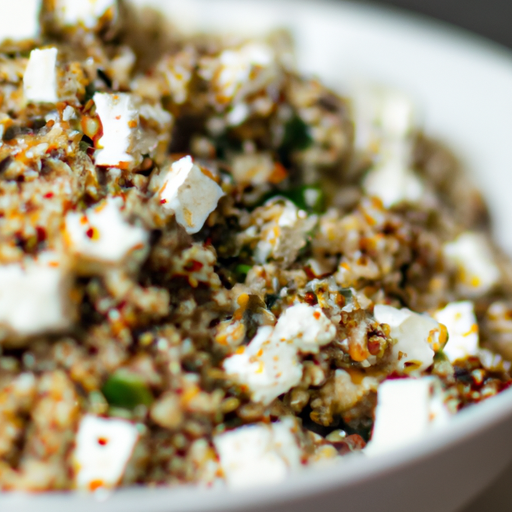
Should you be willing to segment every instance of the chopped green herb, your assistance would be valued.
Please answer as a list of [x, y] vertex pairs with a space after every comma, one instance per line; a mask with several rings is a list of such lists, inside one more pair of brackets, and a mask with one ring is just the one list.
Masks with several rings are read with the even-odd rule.
[[313, 141], [310, 135], [308, 126], [298, 115], [294, 115], [286, 124], [283, 140], [280, 148], [289, 151], [306, 149], [311, 145]]
[[322, 213], [325, 209], [325, 195], [319, 186], [302, 186], [301, 187], [297, 187], [284, 192], [283, 195], [292, 201], [299, 208], [306, 211], [314, 213]]
[[90, 100], [91, 100], [96, 92], [96, 89], [93, 82], [90, 82], [85, 88], [85, 92], [84, 105]]
[[251, 265], [243, 264], [238, 264], [235, 268], [235, 274], [237, 278], [238, 282], [244, 282], [247, 275], [251, 269], [252, 267]]
[[153, 401], [153, 395], [142, 379], [134, 373], [127, 370], [121, 369], [112, 374], [105, 383], [102, 389], [102, 392], [110, 406], [132, 410], [139, 405], [144, 405], [149, 406]]

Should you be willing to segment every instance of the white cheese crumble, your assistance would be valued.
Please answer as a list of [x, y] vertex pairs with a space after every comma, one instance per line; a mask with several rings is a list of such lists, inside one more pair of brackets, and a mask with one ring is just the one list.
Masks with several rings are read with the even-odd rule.
[[96, 110], [102, 124], [103, 135], [98, 142], [99, 148], [95, 154], [95, 163], [99, 166], [125, 167], [129, 168], [134, 162], [133, 151], [139, 123], [139, 116], [134, 104], [132, 96], [127, 93], [112, 94], [108, 93], [95, 93], [93, 100], [96, 106]]
[[446, 424], [450, 417], [450, 413], [443, 401], [441, 390], [436, 389], [436, 381], [431, 377], [425, 377], [418, 379], [401, 379], [384, 381], [378, 388], [378, 398], [372, 437], [364, 451], [370, 455], [377, 455], [421, 438], [429, 429]]
[[377, 197], [381, 200], [384, 206], [388, 208], [396, 204], [403, 202], [415, 202], [419, 200], [424, 193], [424, 187], [422, 182], [409, 167], [409, 158], [405, 155], [394, 154], [373, 168], [368, 174], [364, 181], [363, 185], [367, 194]]
[[399, 309], [385, 305], [376, 305], [374, 309], [374, 317], [381, 324], [387, 324], [391, 329], [390, 335], [396, 341], [392, 349], [392, 356], [399, 370], [406, 371], [418, 370], [422, 371], [426, 369], [432, 364], [435, 353], [442, 346], [445, 336], [444, 330], [437, 321], [429, 316], [415, 313], [405, 308]]
[[63, 26], [73, 26], [80, 24], [89, 29], [94, 29], [98, 24], [99, 19], [106, 14], [110, 8], [112, 17], [115, 18], [117, 14], [117, 0], [56, 0], [54, 3], [54, 13], [59, 24]]
[[213, 442], [219, 456], [221, 468], [228, 486], [236, 489], [266, 484], [274, 484], [280, 482], [292, 471], [301, 467], [301, 452], [295, 435], [293, 431], [294, 425], [292, 421], [285, 419], [279, 422], [268, 425], [258, 424], [246, 426], [214, 436]]
[[171, 210], [175, 213], [177, 222], [191, 235], [200, 231], [209, 215], [216, 209], [219, 199], [225, 195], [222, 189], [207, 171], [203, 171], [198, 165], [194, 164], [190, 155], [174, 162], [164, 177], [162, 186], [159, 191], [160, 201], [164, 209]]
[[5, 1], [0, 3], [0, 39], [11, 39], [15, 40], [24, 39], [33, 39], [38, 35], [39, 29], [39, 22], [40, 0], [16, 0], [16, 2], [7, 2]]
[[224, 50], [217, 58], [211, 61], [201, 62], [200, 73], [205, 80], [212, 80], [213, 89], [216, 91], [215, 98], [218, 103], [224, 104], [236, 99], [240, 100], [251, 92], [264, 87], [275, 76], [273, 70], [275, 59], [273, 51], [268, 45], [256, 42], [250, 42], [235, 50], [231, 49]]
[[65, 234], [71, 252], [83, 259], [108, 263], [116, 263], [120, 262], [135, 250], [145, 248], [148, 238], [148, 232], [143, 228], [129, 224], [122, 215], [123, 201], [120, 197], [110, 197], [95, 206], [90, 208], [84, 212], [71, 212], [66, 215], [65, 224]]
[[55, 253], [47, 252], [42, 254], [36, 259], [27, 261], [23, 263], [16, 263], [0, 265], [0, 329], [21, 337], [45, 333], [62, 331], [70, 327], [73, 320], [72, 308], [70, 303], [71, 277], [67, 264]]
[[285, 393], [298, 384], [302, 377], [302, 364], [298, 361], [297, 348], [291, 343], [275, 340], [272, 336], [272, 327], [265, 326], [259, 328], [255, 337], [246, 347], [240, 347], [236, 354], [225, 359], [223, 366], [227, 374], [249, 388], [253, 401], [268, 404], [281, 394]]
[[45, 49], [35, 49], [31, 51], [28, 63], [23, 78], [24, 94], [27, 101], [37, 103], [56, 103], [58, 100], [57, 77], [57, 59], [58, 51], [55, 47]]
[[73, 457], [73, 461], [75, 469], [75, 487], [82, 490], [93, 491], [101, 488], [105, 489], [112, 488], [118, 484], [121, 479], [138, 439], [138, 434], [136, 426], [128, 421], [122, 419], [102, 418], [91, 415], [85, 415], [80, 423], [76, 438], [76, 445]]
[[479, 352], [479, 341], [478, 326], [474, 311], [474, 306], [471, 301], [451, 302], [444, 308], [436, 312], [434, 316], [437, 321], [446, 326], [448, 333], [448, 341], [443, 350], [446, 355], [451, 362], [472, 356], [477, 356]]
[[295, 304], [286, 310], [280, 318], [274, 328], [267, 326], [259, 328], [255, 337], [246, 347], [240, 347], [235, 355], [227, 358], [223, 365], [227, 374], [249, 388], [253, 400], [267, 404], [299, 383], [302, 377], [303, 366], [298, 357], [298, 353], [317, 353], [320, 347], [329, 343], [335, 338], [336, 332], [335, 326], [325, 315], [319, 307], [313, 307], [306, 304]]
[[411, 137], [415, 126], [416, 111], [414, 103], [405, 95], [397, 91], [379, 87], [375, 88], [362, 85], [354, 96], [355, 116], [355, 145], [357, 150], [374, 157], [379, 155], [364, 181], [363, 186], [367, 194], [380, 198], [385, 207], [390, 207], [403, 201], [414, 202], [419, 200], [424, 192], [424, 186], [421, 180], [410, 167], [413, 144]]
[[456, 265], [458, 269], [458, 283], [461, 293], [470, 297], [477, 297], [486, 293], [496, 285], [499, 279], [500, 273], [498, 268], [495, 263], [491, 248], [486, 238], [483, 234], [472, 232], [465, 232], [452, 242], [445, 244], [444, 249], [445, 257]]
[[318, 353], [320, 347], [328, 344], [336, 337], [336, 328], [329, 318], [327, 318], [320, 307], [313, 307], [303, 303], [291, 306], [282, 314], [277, 323], [273, 334], [273, 338], [279, 341], [293, 342], [293, 343], [301, 353]]
[[404, 141], [410, 137], [416, 125], [417, 114], [415, 104], [410, 98], [399, 91], [382, 87], [375, 87], [364, 84], [358, 84], [354, 94], [355, 140], [355, 145], [358, 151], [369, 151], [373, 153], [380, 153], [381, 145], [389, 141]]

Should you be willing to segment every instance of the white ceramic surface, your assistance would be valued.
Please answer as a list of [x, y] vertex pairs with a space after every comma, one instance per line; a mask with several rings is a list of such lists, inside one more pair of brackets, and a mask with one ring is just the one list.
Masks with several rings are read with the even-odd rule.
[[[446, 140], [464, 160], [488, 199], [501, 245], [512, 254], [512, 231], [507, 227], [512, 215], [512, 143], [512, 56], [505, 50], [460, 32], [391, 11], [359, 4], [336, 2], [277, 0], [136, 0], [141, 4], [155, 5], [170, 14], [181, 29], [228, 30], [256, 33], [278, 26], [288, 27], [296, 38], [300, 68], [304, 71], [317, 73], [333, 87], [346, 91], [355, 78], [364, 78], [399, 87], [416, 97], [423, 110], [426, 130]], [[276, 486], [239, 493], [231, 493], [223, 490], [205, 491], [193, 489], [165, 490], [126, 490], [99, 504], [87, 496], [0, 496], [0, 511], [5, 512], [88, 512], [92, 510], [111, 512], [224, 511], [257, 511], [304, 512], [308, 510], [366, 512], [453, 512], [474, 497], [512, 461], [512, 394], [511, 390], [458, 415], [445, 430], [433, 433], [413, 445], [373, 459], [355, 458], [337, 466], [303, 472]]]

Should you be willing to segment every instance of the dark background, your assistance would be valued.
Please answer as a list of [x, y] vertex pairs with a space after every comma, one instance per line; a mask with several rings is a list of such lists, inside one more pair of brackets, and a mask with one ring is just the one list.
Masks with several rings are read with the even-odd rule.
[[424, 14], [453, 24], [479, 34], [507, 46], [512, 49], [512, 0], [373, 0], [374, 3], [390, 5]]

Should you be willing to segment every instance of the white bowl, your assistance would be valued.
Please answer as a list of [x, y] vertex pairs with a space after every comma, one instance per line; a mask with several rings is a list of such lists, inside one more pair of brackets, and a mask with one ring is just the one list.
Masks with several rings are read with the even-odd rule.
[[[236, 31], [247, 34], [260, 33], [279, 26], [288, 27], [295, 35], [301, 71], [319, 74], [333, 88], [346, 90], [354, 78], [364, 78], [398, 87], [414, 95], [425, 114], [425, 130], [449, 143], [463, 159], [489, 202], [499, 243], [512, 254], [512, 232], [507, 224], [512, 217], [512, 171], [512, 55], [499, 47], [462, 32], [393, 11], [366, 5], [335, 2], [284, 0], [238, 2], [226, 0], [136, 0], [141, 4], [155, 5], [171, 17], [183, 30]], [[512, 390], [462, 412], [444, 430], [433, 432], [417, 443], [378, 457], [349, 459], [339, 465], [302, 472], [275, 486], [240, 492], [230, 492], [220, 489], [210, 491], [187, 488], [172, 490], [131, 489], [119, 492], [100, 503], [90, 496], [66, 495], [21, 496], [8, 494], [0, 497], [0, 511], [5, 512], [51, 511], [62, 512], [118, 511], [123, 512], [211, 511], [257, 510], [302, 512], [316, 509], [325, 512], [344, 510], [353, 512], [420, 511], [452, 512], [468, 502], [490, 483], [512, 459]]]

